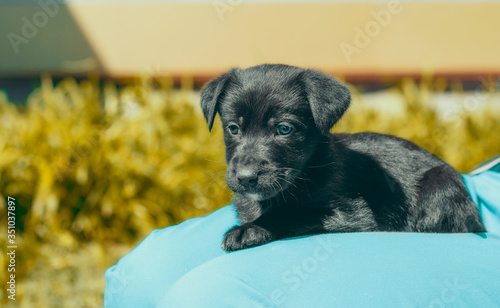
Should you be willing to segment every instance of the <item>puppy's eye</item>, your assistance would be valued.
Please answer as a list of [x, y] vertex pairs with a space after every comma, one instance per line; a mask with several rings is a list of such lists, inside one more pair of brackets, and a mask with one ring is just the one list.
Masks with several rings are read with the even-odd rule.
[[281, 124], [283, 125], [279, 125], [277, 129], [277, 133], [280, 135], [287, 135], [291, 133], [292, 129], [292, 127], [285, 125]]
[[234, 125], [229, 125], [228, 128], [229, 132], [233, 135], [237, 135], [239, 132], [239, 128], [238, 126], [233, 124]]

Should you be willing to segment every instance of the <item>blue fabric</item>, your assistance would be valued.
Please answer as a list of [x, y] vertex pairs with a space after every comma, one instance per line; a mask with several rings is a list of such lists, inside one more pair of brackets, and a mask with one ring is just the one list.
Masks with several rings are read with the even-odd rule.
[[139, 246], [106, 271], [106, 287], [104, 301], [106, 307], [333, 307], [500, 307], [500, 164], [487, 171], [473, 176], [463, 175], [464, 180], [473, 200], [477, 204], [487, 232], [479, 234], [368, 233], [325, 234], [278, 241], [250, 249], [228, 253], [220, 248], [223, 234], [237, 222], [236, 210], [229, 204], [206, 217], [187, 220], [181, 224], [152, 232]]

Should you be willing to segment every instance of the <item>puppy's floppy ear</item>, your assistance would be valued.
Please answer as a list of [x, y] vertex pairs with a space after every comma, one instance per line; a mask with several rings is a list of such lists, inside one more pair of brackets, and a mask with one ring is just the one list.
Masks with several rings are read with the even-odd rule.
[[351, 97], [349, 89], [334, 78], [318, 71], [308, 69], [301, 73], [307, 97], [309, 102], [316, 126], [323, 135], [328, 135], [330, 130], [333, 126], [341, 117], [350, 105]]
[[222, 75], [206, 84], [201, 93], [201, 107], [205, 118], [208, 124], [209, 131], [211, 131], [216, 114], [219, 112], [219, 103], [223, 98], [229, 85], [231, 77], [234, 73], [235, 69], [233, 69], [228, 72]]

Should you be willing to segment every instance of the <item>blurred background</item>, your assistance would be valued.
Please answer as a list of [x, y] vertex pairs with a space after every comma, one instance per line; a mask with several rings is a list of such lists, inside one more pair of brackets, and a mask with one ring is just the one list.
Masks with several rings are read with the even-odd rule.
[[[220, 125], [210, 134], [199, 107], [199, 91], [207, 81], [233, 67], [247, 67], [263, 63], [281, 63], [319, 69], [349, 84], [353, 94], [353, 106], [332, 131], [337, 132], [375, 131], [407, 138], [437, 155], [462, 172], [500, 153], [500, 95], [498, 91], [500, 71], [500, 3], [493, 1], [319, 1], [280, 0], [266, 1], [218, 0], [101, 0], [1, 0], [0, 5], [0, 233], [0, 279], [2, 283], [0, 307], [99, 307], [103, 305], [104, 271], [135, 246], [155, 228], [163, 228], [192, 217], [205, 215], [230, 202], [231, 194], [224, 182], [225, 163]], [[5, 284], [9, 281], [10, 245], [16, 245], [15, 263], [16, 301], [9, 300]], [[15, 199], [15, 242], [8, 242], [8, 219], [9, 197]]]

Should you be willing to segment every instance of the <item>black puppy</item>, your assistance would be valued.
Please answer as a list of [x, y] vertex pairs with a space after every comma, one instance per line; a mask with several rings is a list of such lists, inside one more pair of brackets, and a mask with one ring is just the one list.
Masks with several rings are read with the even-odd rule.
[[373, 133], [345, 134], [329, 134], [330, 130], [350, 105], [350, 93], [348, 88], [333, 78], [318, 71], [283, 65], [266, 64], [244, 69], [233, 69], [207, 84], [201, 93], [201, 106], [211, 131], [216, 113], [220, 114], [223, 126], [226, 151], [228, 187], [235, 193], [234, 201], [241, 224], [226, 232], [222, 245], [223, 249], [230, 251], [261, 245], [275, 240], [297, 236], [330, 232], [379, 231], [432, 232], [485, 232], [475, 205], [471, 200], [459, 173], [436, 156], [408, 141], [391, 136]]

